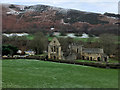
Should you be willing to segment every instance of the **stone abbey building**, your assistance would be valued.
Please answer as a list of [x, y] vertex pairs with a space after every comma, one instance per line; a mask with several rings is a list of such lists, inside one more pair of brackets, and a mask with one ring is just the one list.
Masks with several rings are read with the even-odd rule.
[[63, 59], [63, 54], [61, 50], [61, 46], [58, 40], [56, 39], [58, 38], [53, 38], [53, 40], [49, 43], [48, 48], [48, 58], [51, 59]]
[[53, 40], [49, 43], [48, 48], [48, 59], [55, 59], [70, 60], [77, 60], [75, 59], [90, 60], [103, 61], [107, 61], [108, 57], [104, 52], [103, 49], [99, 48], [85, 48], [81, 45], [73, 44], [69, 45], [67, 49], [69, 53], [67, 56], [64, 56], [64, 53], [62, 52], [62, 48], [60, 43], [57, 38], [53, 38]]

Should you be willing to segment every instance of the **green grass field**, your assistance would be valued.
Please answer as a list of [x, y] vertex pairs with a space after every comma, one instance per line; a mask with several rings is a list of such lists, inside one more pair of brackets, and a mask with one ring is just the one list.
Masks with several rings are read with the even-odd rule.
[[28, 40], [33, 40], [34, 39], [34, 35], [30, 34], [31, 35], [26, 36]]
[[[78, 37], [74, 38], [75, 41], [83, 41], [83, 42], [87, 42], [91, 40], [91, 42], [95, 42], [99, 40], [99, 38], [91, 37], [90, 38], [78, 38]], [[31, 34], [27, 36], [27, 38], [28, 40], [33, 40], [34, 39], [34, 35]], [[118, 41], [118, 38], [120, 38], [120, 36], [116, 36], [115, 38], [116, 38], [117, 41], [116, 44], [120, 44], [120, 41]], [[48, 38], [48, 41], [51, 41], [54, 37], [50, 37], [49, 35], [48, 36], [46, 36]], [[58, 37], [58, 38], [60, 38]], [[120, 40], [120, 39], [119, 40]]]
[[98, 41], [98, 38], [93, 37], [87, 38], [76, 38], [78, 37], [74, 38], [74, 40], [79, 41], [88, 42], [91, 38], [91, 42], [95, 42]]
[[3, 74], [2, 80], [3, 78], [2, 82], [3, 88], [117, 88], [118, 86], [118, 70], [112, 69], [107, 69], [97, 68], [86, 66], [74, 65], [58, 63], [45, 61], [30, 60], [26, 59], [22, 60], [21, 59], [17, 60], [3, 60], [2, 65], [3, 63], [3, 69], [2, 76]]

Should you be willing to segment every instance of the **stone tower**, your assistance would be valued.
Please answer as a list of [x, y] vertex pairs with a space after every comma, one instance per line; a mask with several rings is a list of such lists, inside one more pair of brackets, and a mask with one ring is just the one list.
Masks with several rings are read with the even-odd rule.
[[48, 48], [48, 59], [62, 59], [62, 57], [61, 46], [58, 40], [56, 39], [58, 38], [53, 38], [53, 40], [49, 43]]

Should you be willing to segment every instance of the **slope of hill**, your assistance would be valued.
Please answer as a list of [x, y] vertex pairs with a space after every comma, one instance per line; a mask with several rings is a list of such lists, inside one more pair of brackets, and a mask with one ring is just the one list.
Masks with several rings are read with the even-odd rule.
[[94, 27], [106, 24], [112, 24], [112, 25], [118, 21], [118, 19], [116, 16], [115, 18], [109, 17], [105, 14], [106, 15], [98, 14], [99, 13], [86, 12], [70, 9], [66, 9], [60, 8], [44, 5], [25, 6], [21, 5], [5, 4], [4, 4], [2, 5], [3, 9], [2, 11], [3, 21], [3, 32], [28, 32], [45, 31], [50, 31], [52, 27], [53, 29], [54, 27], [53, 31], [62, 31], [69, 32], [67, 31], [74, 32], [83, 32], [86, 30], [91, 30], [91, 28], [95, 28]]

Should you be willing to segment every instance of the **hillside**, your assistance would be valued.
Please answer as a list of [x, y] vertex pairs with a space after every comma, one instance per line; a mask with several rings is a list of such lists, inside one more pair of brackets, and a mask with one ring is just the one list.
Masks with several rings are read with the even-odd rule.
[[100, 27], [104, 25], [111, 26], [116, 26], [115, 22], [116, 23], [117, 23], [119, 15], [117, 16], [108, 16], [108, 14], [101, 14], [89, 12], [85, 12], [71, 9], [66, 9], [55, 7], [44, 5], [25, 6], [21, 5], [5, 4], [4, 4], [2, 5], [3, 11], [2, 9], [3, 23], [3, 32], [9, 33], [10, 32], [28, 32], [28, 33], [40, 31], [48, 31], [46, 32], [52, 31], [56, 31], [73, 32], [85, 32], [90, 33], [88, 31], [92, 30], [93, 28]]

